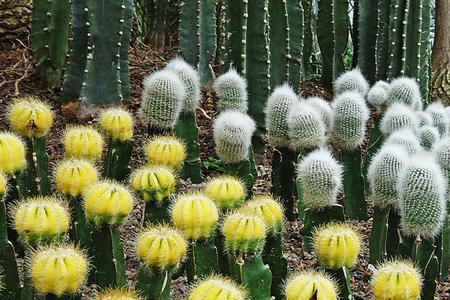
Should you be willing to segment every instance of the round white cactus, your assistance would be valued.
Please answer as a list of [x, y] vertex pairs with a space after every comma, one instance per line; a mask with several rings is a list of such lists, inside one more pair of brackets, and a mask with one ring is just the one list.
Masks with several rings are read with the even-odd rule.
[[395, 103], [390, 106], [381, 120], [381, 124], [380, 129], [382, 133], [386, 136], [396, 131], [406, 128], [413, 130], [413, 132], [417, 132], [419, 127], [417, 118], [415, 113], [407, 105], [399, 103]]
[[450, 183], [450, 137], [445, 137], [433, 145], [432, 150], [432, 152], [438, 163], [441, 167], [445, 175], [449, 181]]
[[402, 129], [391, 134], [385, 142], [384, 145], [395, 145], [399, 146], [404, 147], [407, 152], [410, 156], [418, 153], [422, 151], [423, 151], [423, 149], [418, 138], [414, 132], [412, 130], [408, 129]]
[[384, 81], [377, 81], [372, 87], [369, 91], [367, 97], [367, 101], [369, 105], [377, 109], [381, 109], [382, 108], [386, 105], [388, 94], [390, 87], [388, 83]]
[[325, 132], [326, 134], [326, 128], [319, 113], [315, 109], [311, 107], [304, 101], [296, 103], [288, 117], [288, 132], [290, 140], [290, 145], [294, 150], [311, 149], [319, 147], [326, 142]]
[[335, 96], [339, 96], [341, 94], [345, 92], [351, 91], [356, 92], [360, 94], [364, 97], [367, 93], [369, 89], [369, 85], [367, 81], [364, 77], [358, 67], [354, 69], [346, 72], [339, 76], [334, 82], [333, 90]]
[[426, 112], [431, 116], [432, 121], [432, 125], [437, 128], [441, 136], [442, 137], [448, 134], [449, 130], [450, 121], [447, 115], [447, 113], [445, 108], [441, 102], [435, 102], [431, 104], [426, 108]]
[[420, 128], [418, 133], [422, 147], [427, 150], [430, 150], [436, 142], [440, 140], [440, 136], [439, 132], [437, 128], [433, 126], [424, 126]]
[[217, 78], [214, 84], [214, 88], [216, 92], [219, 99], [218, 104], [218, 110], [221, 112], [228, 110], [235, 110], [243, 113], [247, 112], [248, 107], [248, 103], [247, 83], [245, 79], [237, 73], [236, 69], [230, 68], [228, 71]]
[[422, 111], [416, 111], [416, 117], [418, 121], [419, 127], [428, 126], [432, 126], [433, 122], [432, 121], [431, 115], [426, 112]]
[[331, 124], [332, 114], [332, 109], [330, 103], [321, 97], [314, 96], [306, 99], [307, 104], [308, 104], [313, 108], [317, 110], [317, 111], [320, 115], [326, 127], [329, 128]]
[[411, 78], [405, 77], [400, 77], [395, 79], [391, 82], [387, 100], [388, 104], [401, 103], [405, 104], [416, 110], [421, 110], [422, 106], [422, 99], [419, 86], [416, 80]]

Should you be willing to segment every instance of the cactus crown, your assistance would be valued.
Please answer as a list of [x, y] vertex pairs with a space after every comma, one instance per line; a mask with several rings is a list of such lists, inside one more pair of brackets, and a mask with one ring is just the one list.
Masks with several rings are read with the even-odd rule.
[[120, 289], [108, 289], [100, 293], [99, 293], [95, 296], [95, 300], [144, 300], [137, 292], [129, 289], [122, 288]]
[[153, 136], [148, 142], [146, 146], [146, 153], [147, 161], [149, 165], [164, 165], [177, 170], [183, 165], [186, 155], [186, 150], [183, 141], [173, 136]]
[[422, 147], [427, 150], [430, 150], [433, 146], [433, 145], [439, 141], [440, 137], [440, 136], [439, 132], [437, 128], [433, 126], [424, 126], [420, 128], [418, 133]]
[[439, 164], [447, 179], [450, 183], [450, 137], [447, 137], [440, 140], [440, 141], [433, 145], [432, 150], [434, 156], [438, 164]]
[[384, 145], [394, 145], [403, 147], [407, 151], [410, 156], [415, 154], [423, 150], [422, 145], [421, 147], [420, 142], [415, 134], [409, 129], [403, 129], [396, 132], [392, 133], [389, 137], [385, 142]]
[[410, 78], [406, 77], [400, 77], [393, 80], [390, 85], [390, 89], [388, 93], [388, 97], [387, 101], [389, 105], [396, 103], [402, 103], [409, 106], [410, 108], [418, 110], [422, 107], [422, 100], [419, 86], [415, 79]]
[[334, 81], [333, 88], [334, 95], [337, 96], [345, 92], [351, 91], [356, 92], [360, 94], [364, 97], [367, 93], [369, 89], [369, 85], [359, 69], [358, 67], [354, 69], [346, 72], [341, 75]]
[[255, 122], [246, 114], [234, 111], [228, 111], [221, 113], [214, 123], [213, 130], [216, 152], [225, 163], [236, 163], [248, 159], [249, 151], [252, 135], [256, 128]]
[[404, 170], [400, 173], [398, 187], [400, 202], [401, 228], [406, 235], [413, 236], [419, 235], [423, 237], [431, 238], [437, 235], [441, 230], [446, 214], [446, 188], [447, 190], [446, 180], [439, 166], [433, 157], [427, 153], [419, 153], [410, 159]]
[[297, 176], [302, 184], [303, 190], [303, 197], [306, 207], [311, 209], [318, 210], [337, 203], [337, 198], [339, 191], [342, 187], [342, 166], [333, 157], [330, 151], [326, 149], [319, 149], [311, 153], [301, 160], [297, 167]]
[[431, 115], [426, 112], [422, 111], [417, 111], [415, 112], [419, 125], [419, 127], [428, 126], [432, 126], [433, 122], [431, 116]]
[[193, 288], [189, 296], [188, 300], [201, 300], [206, 299], [217, 300], [221, 299], [234, 300], [243, 300], [247, 299], [246, 294], [241, 286], [238, 286], [236, 283], [229, 279], [221, 276], [214, 276], [209, 278], [208, 278], [201, 281]]
[[275, 234], [280, 233], [283, 229], [283, 208], [279, 202], [269, 195], [259, 195], [253, 197], [241, 210], [242, 212], [255, 215], [261, 218], [265, 222], [268, 234]]
[[164, 225], [159, 225], [147, 228], [137, 237], [136, 252], [138, 257], [143, 264], [151, 268], [156, 268], [161, 270], [165, 270], [171, 268], [177, 268], [184, 257], [186, 253], [186, 242], [181, 234], [174, 229]]
[[78, 159], [69, 158], [59, 163], [55, 170], [55, 182], [57, 191], [62, 194], [67, 195], [73, 197], [77, 197], [83, 194], [86, 188], [91, 184], [97, 181], [98, 175], [97, 169], [93, 165], [87, 161]]
[[332, 125], [331, 126], [332, 137], [335, 143], [343, 149], [348, 151], [356, 149], [363, 143], [366, 130], [366, 123], [369, 118], [369, 111], [363, 97], [359, 94], [355, 92], [345, 92], [336, 98], [332, 103], [333, 113]]
[[146, 202], [151, 201], [157, 202], [159, 204], [166, 200], [171, 196], [175, 189], [175, 178], [174, 174], [171, 170], [166, 167], [162, 166], [150, 166], [139, 169], [132, 174], [131, 178], [131, 182], [133, 189], [139, 193], [139, 194]]
[[228, 72], [225, 73], [217, 78], [214, 84], [214, 88], [217, 94], [219, 99], [218, 104], [218, 109], [221, 113], [227, 110], [234, 110], [238, 111], [242, 113], [246, 113], [248, 108], [248, 104], [247, 83], [245, 79], [237, 73], [236, 69], [230, 68]]
[[245, 198], [245, 189], [243, 183], [238, 179], [231, 176], [223, 175], [210, 180], [207, 184], [204, 191], [206, 196], [213, 200], [217, 207], [221, 209], [227, 209], [236, 207], [242, 204]]
[[308, 105], [304, 100], [295, 104], [291, 112], [288, 117], [288, 133], [290, 140], [290, 145], [294, 150], [311, 149], [319, 147], [325, 143], [326, 137], [325, 135], [326, 131], [326, 127], [319, 113], [313, 108]]
[[52, 294], [58, 296], [75, 294], [80, 287], [85, 284], [89, 265], [89, 262], [84, 252], [79, 249], [72, 246], [52, 246], [40, 248], [32, 253], [31, 266], [31, 277], [34, 286], [39, 293], [46, 294]]
[[188, 239], [195, 240], [207, 239], [214, 235], [218, 220], [218, 210], [213, 201], [204, 195], [199, 193], [191, 193], [187, 194], [183, 194], [178, 196], [171, 210], [172, 221], [176, 228], [178, 228]]
[[321, 272], [307, 270], [299, 273], [288, 280], [285, 287], [285, 294], [287, 300], [302, 300], [319, 299], [334, 300], [338, 299], [338, 289], [334, 279], [325, 273]]
[[426, 112], [430, 114], [432, 121], [432, 125], [436, 127], [438, 130], [441, 136], [443, 136], [447, 135], [449, 131], [450, 121], [450, 120], [445, 109], [445, 108], [441, 102], [435, 102], [431, 104], [426, 108]]
[[133, 120], [131, 114], [127, 111], [120, 108], [111, 108], [106, 110], [100, 115], [100, 119], [99, 123], [105, 134], [113, 140], [117, 140], [122, 142], [131, 140], [133, 137]]
[[321, 264], [327, 268], [332, 269], [338, 269], [344, 266], [350, 268], [356, 264], [360, 247], [360, 238], [357, 232], [347, 224], [334, 223], [330, 223], [317, 228], [314, 233], [314, 238], [316, 253]]
[[173, 128], [175, 125], [181, 112], [186, 94], [185, 88], [183, 83], [175, 72], [170, 70], [162, 70], [152, 74], [145, 78], [143, 83], [144, 89], [142, 94], [141, 113], [143, 118], [151, 127], [158, 128]]
[[287, 146], [289, 141], [288, 130], [288, 116], [294, 105], [298, 102], [299, 98], [288, 84], [285, 84], [276, 88], [267, 100], [265, 111], [265, 122], [270, 144], [275, 147], [280, 147]]
[[403, 147], [399, 147], [395, 145], [385, 145], [380, 150], [371, 160], [367, 175], [370, 187], [371, 197], [376, 207], [384, 208], [388, 206], [398, 209], [399, 207], [399, 200], [397, 188], [399, 174], [403, 170], [409, 159], [409, 155]]
[[184, 100], [183, 111], [189, 113], [194, 113], [201, 99], [200, 80], [199, 76], [196, 70], [190, 65], [184, 61], [182, 57], [178, 57], [171, 60], [166, 67], [169, 70], [173, 70], [180, 78], [184, 85], [186, 94]]
[[6, 132], [0, 132], [0, 172], [7, 174], [13, 174], [24, 169], [27, 165], [25, 154], [25, 145], [19, 137], [14, 134]]
[[324, 99], [323, 98], [314, 96], [315, 97], [310, 97], [305, 100], [307, 104], [318, 112], [321, 118], [327, 129], [329, 128], [331, 124], [332, 114], [332, 109], [330, 103]]
[[67, 158], [68, 157], [78, 158], [93, 161], [100, 159], [102, 155], [103, 146], [104, 142], [102, 137], [100, 133], [91, 126], [71, 126], [65, 130], [64, 143]]
[[83, 196], [84, 200], [84, 209], [87, 220], [97, 226], [110, 225], [121, 225], [129, 214], [133, 207], [133, 198], [128, 188], [121, 184], [111, 181], [103, 180], [90, 185], [86, 190]]
[[50, 107], [48, 105], [36, 98], [24, 98], [22, 99], [18, 99], [10, 106], [8, 115], [11, 128], [20, 135], [27, 137], [34, 137], [39, 138], [47, 135], [53, 123], [53, 114]]
[[388, 108], [385, 114], [381, 120], [380, 129], [384, 135], [388, 135], [396, 131], [400, 130], [404, 128], [409, 128], [415, 132], [417, 132], [419, 125], [416, 115], [407, 105], [399, 103], [394, 103]]
[[392, 261], [385, 263], [378, 268], [377, 269], [373, 277], [372, 284], [373, 292], [375, 299], [379, 300], [400, 299], [416, 299], [420, 296], [422, 281], [420, 273], [411, 262], [405, 261]]
[[386, 106], [387, 99], [389, 90], [390, 88], [388, 83], [384, 81], [377, 81], [372, 87], [369, 91], [367, 97], [367, 101], [369, 105], [379, 110]]
[[1, 173], [0, 174], [0, 201], [1, 201], [4, 195], [7, 191], [7, 180], [5, 175]]

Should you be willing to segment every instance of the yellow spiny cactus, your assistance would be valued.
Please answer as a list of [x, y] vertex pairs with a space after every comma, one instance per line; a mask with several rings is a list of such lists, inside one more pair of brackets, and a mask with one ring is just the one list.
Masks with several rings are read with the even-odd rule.
[[7, 190], [7, 180], [4, 174], [0, 173], [0, 201], [1, 199], [6, 192]]
[[118, 108], [110, 108], [103, 112], [100, 117], [100, 125], [108, 137], [109, 136], [112, 140], [117, 140], [122, 142], [131, 140], [133, 137], [133, 120], [131, 114], [125, 110]]
[[243, 184], [236, 178], [227, 175], [214, 178], [208, 182], [205, 188], [205, 194], [214, 201], [218, 208], [222, 209], [226, 209], [236, 207], [240, 205], [244, 201], [245, 197], [245, 190]]
[[125, 219], [133, 209], [133, 198], [129, 190], [124, 185], [111, 181], [98, 181], [87, 188], [83, 196], [84, 200], [84, 207], [86, 218], [88, 221], [93, 223], [98, 226], [101, 225], [112, 225], [116, 224], [118, 225], [122, 224]]
[[104, 142], [102, 137], [99, 132], [90, 126], [72, 126], [67, 129], [65, 133], [64, 142], [67, 157], [71, 157], [89, 160], [90, 161], [94, 161], [100, 159], [102, 155], [103, 146]]
[[77, 197], [83, 194], [86, 188], [91, 184], [97, 181], [98, 175], [97, 169], [89, 162], [84, 160], [76, 159], [71, 158], [63, 161], [57, 166], [55, 173], [55, 182], [57, 191], [65, 195], [73, 197]]
[[12, 130], [25, 137], [34, 137], [39, 138], [47, 135], [53, 123], [53, 113], [48, 105], [36, 98], [26, 98], [22, 99], [19, 99], [9, 107], [9, 122]]
[[242, 209], [243, 212], [256, 215], [263, 219], [267, 225], [267, 229], [270, 234], [281, 232], [283, 229], [283, 210], [280, 204], [269, 195], [260, 195], [252, 198], [252, 200], [245, 205]]
[[148, 166], [150, 167], [145, 167], [138, 170], [132, 175], [131, 183], [133, 188], [138, 192], [145, 201], [154, 201], [160, 203], [163, 201], [168, 199], [175, 189], [175, 177], [172, 171], [166, 167], [162, 166]]
[[235, 283], [229, 279], [224, 277], [219, 276], [215, 276], [204, 280], [197, 284], [191, 292], [189, 296], [188, 300], [220, 300], [224, 299], [231, 300], [246, 300], [246, 295], [242, 287], [239, 286]]
[[186, 238], [193, 240], [205, 239], [210, 237], [214, 233], [218, 220], [218, 211], [213, 201], [204, 195], [197, 193], [192, 193], [188, 194], [179, 195], [172, 209], [171, 214], [173, 223], [178, 229], [182, 231]]
[[13, 174], [24, 169], [26, 167], [25, 146], [22, 140], [14, 134], [6, 132], [2, 132], [0, 135], [0, 172], [8, 174]]
[[412, 263], [405, 261], [391, 261], [393, 262], [388, 262], [379, 267], [375, 273], [372, 282], [373, 292], [375, 300], [415, 300], [419, 297], [421, 289], [421, 276], [417, 269], [413, 265]]
[[156, 136], [150, 139], [146, 147], [146, 154], [147, 160], [149, 165], [165, 165], [174, 169], [179, 169], [184, 162], [186, 154], [185, 149], [184, 143], [176, 137], [170, 136]]
[[138, 236], [136, 249], [137, 255], [141, 262], [147, 266], [162, 269], [177, 267], [186, 254], [186, 242], [181, 234], [177, 231], [167, 226], [159, 225], [160, 226], [150, 227], [144, 231]]
[[320, 300], [333, 300], [337, 299], [337, 289], [336, 285], [332, 279], [326, 275], [321, 273], [308, 271], [304, 271], [289, 279], [285, 287], [285, 294], [287, 300], [309, 300], [313, 299]]
[[75, 294], [80, 287], [86, 282], [88, 267], [89, 263], [85, 254], [80, 250], [72, 246], [54, 246], [52, 247], [40, 248], [33, 253], [31, 261], [31, 276], [33, 285], [39, 293], [46, 294], [52, 294], [58, 296]]
[[314, 236], [315, 247], [320, 263], [327, 268], [333, 269], [337, 269], [344, 266], [350, 268], [356, 264], [360, 247], [360, 239], [358, 233], [347, 224], [331, 223], [320, 227], [315, 231]]
[[266, 226], [263, 220], [258, 216], [236, 212], [238, 213], [233, 213], [227, 216], [222, 227], [222, 232], [225, 238], [227, 251], [231, 253], [242, 251], [245, 253], [256, 253], [262, 251], [266, 235]]
[[108, 289], [96, 295], [95, 300], [144, 300], [144, 298], [142, 297], [135, 291], [127, 289]]

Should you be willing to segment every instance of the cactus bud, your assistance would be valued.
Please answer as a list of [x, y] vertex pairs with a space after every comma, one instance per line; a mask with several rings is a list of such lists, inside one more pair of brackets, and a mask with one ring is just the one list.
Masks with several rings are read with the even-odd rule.
[[174, 71], [180, 78], [184, 85], [186, 94], [184, 99], [183, 112], [195, 112], [196, 109], [201, 99], [200, 83], [200, 79], [198, 74], [196, 70], [192, 66], [188, 64], [180, 57], [172, 59], [166, 67], [166, 69]]
[[424, 126], [419, 129], [419, 130], [418, 134], [420, 139], [421, 144], [426, 150], [430, 150], [437, 141], [439, 141], [440, 137], [440, 136], [439, 132], [437, 128], [433, 126]]
[[109, 289], [97, 294], [95, 298], [93, 299], [98, 300], [144, 300], [137, 292], [127, 289], [122, 288], [120, 289]]
[[256, 127], [255, 122], [246, 114], [234, 111], [227, 111], [220, 114], [219, 117], [215, 120], [213, 128], [214, 139], [216, 147], [216, 152], [225, 163], [236, 163], [248, 159], [249, 152], [249, 148], [251, 144], [251, 139]]
[[418, 121], [419, 125], [419, 127], [428, 126], [432, 126], [433, 122], [430, 114], [427, 113], [423, 111], [416, 111], [416, 117]]
[[412, 158], [400, 174], [398, 187], [400, 202], [401, 228], [406, 235], [413, 236], [419, 235], [423, 237], [434, 237], [440, 232], [446, 215], [446, 188], [446, 180], [439, 166], [435, 160], [430, 154], [424, 153], [419, 153]]
[[306, 103], [311, 107], [315, 109], [319, 114], [327, 129], [328, 128], [329, 128], [331, 124], [332, 114], [332, 110], [331, 106], [329, 102], [320, 97], [310, 97], [306, 99]]
[[8, 174], [13, 174], [24, 169], [27, 163], [25, 156], [25, 146], [23, 142], [20, 138], [13, 134], [5, 132], [0, 132], [0, 172]]
[[268, 138], [270, 143], [273, 147], [287, 146], [289, 141], [288, 132], [288, 116], [293, 107], [298, 101], [298, 97], [289, 85], [286, 84], [275, 89], [268, 99], [265, 110], [265, 122], [267, 129]]
[[414, 267], [412, 263], [405, 261], [394, 261], [385, 263], [376, 270], [372, 282], [373, 293], [375, 300], [407, 299], [418, 299], [420, 295], [422, 281], [419, 271]]
[[108, 136], [113, 140], [117, 140], [122, 142], [131, 140], [133, 136], [133, 121], [132, 117], [130, 113], [120, 108], [111, 108], [101, 113], [99, 124], [106, 134]]
[[242, 204], [245, 198], [245, 189], [241, 181], [234, 177], [224, 175], [214, 178], [207, 183], [204, 191], [206, 196], [213, 200], [216, 205], [219, 209], [227, 209], [231, 208], [236, 207]]
[[9, 122], [12, 130], [23, 136], [31, 138], [32, 137], [39, 138], [47, 135], [53, 123], [53, 113], [48, 105], [36, 98], [27, 98], [23, 99], [19, 99], [9, 107]]
[[86, 255], [80, 250], [71, 246], [53, 246], [39, 249], [33, 253], [31, 261], [31, 277], [34, 286], [39, 293], [46, 294], [52, 294], [56, 296], [69, 295], [75, 294], [80, 287], [85, 284], [89, 264]]
[[137, 191], [144, 200], [145, 201], [153, 201], [159, 203], [163, 201], [168, 199], [175, 189], [175, 176], [171, 170], [163, 166], [151, 166], [149, 167], [145, 167], [138, 170], [132, 175], [131, 183], [133, 188]]
[[342, 166], [333, 157], [329, 150], [325, 149], [318, 149], [302, 159], [297, 168], [297, 175], [303, 187], [303, 200], [307, 208], [318, 210], [337, 203], [337, 198], [339, 191], [342, 187]]
[[332, 269], [338, 269], [342, 267], [352, 268], [356, 264], [360, 247], [360, 239], [357, 232], [346, 224], [332, 223], [317, 228], [314, 234], [314, 240], [316, 252], [320, 263], [327, 268]]
[[84, 208], [87, 221], [94, 223], [96, 226], [107, 225], [121, 225], [132, 210], [133, 206], [133, 199], [131, 194], [125, 186], [111, 181], [99, 181], [89, 186], [84, 193]]
[[139, 259], [145, 266], [152, 268], [156, 268], [161, 270], [171, 268], [177, 268], [184, 257], [186, 253], [186, 243], [182, 235], [174, 229], [163, 225], [146, 228], [137, 238], [136, 252]]
[[419, 86], [415, 79], [410, 78], [406, 77], [400, 77], [393, 80], [390, 85], [390, 89], [388, 93], [388, 97], [387, 101], [389, 105], [396, 103], [402, 103], [408, 106], [413, 109], [418, 110], [422, 105], [422, 100]]
[[191, 193], [189, 194], [179, 195], [171, 210], [172, 222], [188, 239], [195, 240], [206, 239], [213, 235], [218, 221], [218, 211], [213, 201], [204, 195], [196, 193]]
[[390, 87], [388, 83], [383, 81], [378, 81], [372, 87], [369, 91], [367, 97], [367, 101], [369, 105], [377, 109], [381, 109], [382, 108], [386, 105], [388, 94]]
[[235, 110], [243, 113], [247, 112], [248, 106], [247, 102], [248, 98], [247, 89], [247, 83], [245, 79], [239, 75], [235, 69], [230, 68], [230, 70], [217, 78], [214, 84], [214, 89], [215, 89], [219, 99], [218, 104], [218, 109], [221, 113], [227, 110]]
[[288, 132], [290, 140], [290, 146], [295, 150], [319, 148], [325, 142], [326, 138], [325, 134], [326, 128], [319, 113], [313, 108], [308, 105], [304, 100], [295, 104], [291, 112], [288, 117]]
[[444, 106], [443, 106], [441, 102], [435, 102], [431, 104], [426, 108], [426, 112], [430, 114], [432, 121], [432, 125], [437, 128], [441, 136], [441, 137], [447, 135], [449, 131], [450, 121], [447, 115], [447, 113]]
[[4, 194], [6, 193], [7, 189], [7, 180], [4, 174], [0, 173], [0, 201], [1, 201]]
[[381, 124], [380, 129], [384, 135], [388, 135], [396, 131], [400, 130], [404, 128], [409, 128], [415, 132], [417, 132], [419, 126], [417, 121], [416, 115], [407, 105], [399, 103], [394, 103], [388, 108], [385, 114], [381, 120]]
[[302, 271], [302, 272], [294, 276], [286, 282], [285, 290], [286, 300], [309, 300], [313, 299], [324, 300], [334, 300], [338, 299], [337, 294], [337, 286], [333, 279], [324, 273], [321, 273], [313, 271]]
[[164, 165], [177, 170], [183, 165], [186, 156], [186, 152], [184, 143], [179, 139], [175, 137], [171, 136], [153, 136], [148, 142], [146, 148], [146, 153], [147, 161], [149, 165]]
[[280, 204], [269, 195], [260, 195], [258, 196], [254, 196], [251, 201], [246, 204], [247, 205], [242, 208], [242, 212], [258, 216], [265, 222], [267, 230], [269, 234], [273, 234], [281, 232], [283, 229], [283, 210]]
[[407, 151], [410, 156], [415, 154], [423, 150], [422, 145], [421, 147], [420, 142], [415, 134], [409, 129], [403, 129], [398, 131], [391, 134], [384, 144], [385, 145], [394, 145], [403, 147]]
[[365, 97], [369, 89], [369, 85], [359, 69], [357, 68], [346, 72], [341, 75], [335, 80], [333, 88], [334, 95], [337, 96], [349, 91], [355, 92]]
[[73, 197], [77, 197], [83, 194], [86, 188], [91, 184], [97, 181], [98, 176], [96, 168], [90, 163], [84, 160], [72, 159], [68, 159], [61, 162], [56, 168], [55, 174], [55, 178], [56, 190], [62, 194], [67, 195]]
[[67, 157], [81, 158], [87, 160], [94, 161], [100, 159], [102, 155], [103, 145], [103, 139], [99, 132], [93, 128], [89, 126], [74, 126], [67, 129], [65, 133], [64, 142]]
[[230, 253], [242, 252], [247, 254], [250, 253], [260, 253], [263, 249], [266, 236], [266, 226], [263, 219], [257, 216], [237, 212], [230, 214], [225, 218], [222, 229], [222, 232], [225, 238], [227, 251]]
[[192, 291], [189, 296], [188, 300], [219, 300], [223, 299], [232, 300], [243, 300], [247, 299], [245, 293], [241, 287], [236, 284], [232, 281], [224, 277], [218, 276], [214, 276], [206, 279], [197, 284]]
[[332, 125], [331, 128], [332, 136], [336, 144], [345, 150], [353, 150], [360, 146], [364, 141], [366, 130], [366, 123], [369, 118], [369, 111], [363, 97], [359, 94], [354, 92], [345, 92], [336, 98], [332, 103], [333, 113]]
[[142, 94], [141, 113], [143, 118], [151, 127], [160, 128], [170, 128], [174, 127], [181, 112], [186, 94], [185, 88], [183, 83], [175, 72], [170, 70], [161, 70], [150, 75], [143, 80], [144, 90]]

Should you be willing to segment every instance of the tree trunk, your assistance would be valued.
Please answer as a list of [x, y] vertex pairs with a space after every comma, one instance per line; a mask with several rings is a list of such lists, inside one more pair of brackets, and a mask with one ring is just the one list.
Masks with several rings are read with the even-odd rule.
[[0, 0], [0, 40], [3, 40], [15, 38], [24, 35], [29, 32], [28, 27], [30, 22], [31, 12], [31, 0]]
[[441, 99], [446, 105], [450, 105], [450, 0], [436, 0], [436, 9], [435, 7], [436, 15], [436, 22], [435, 37], [432, 56], [432, 95], [433, 99]]

